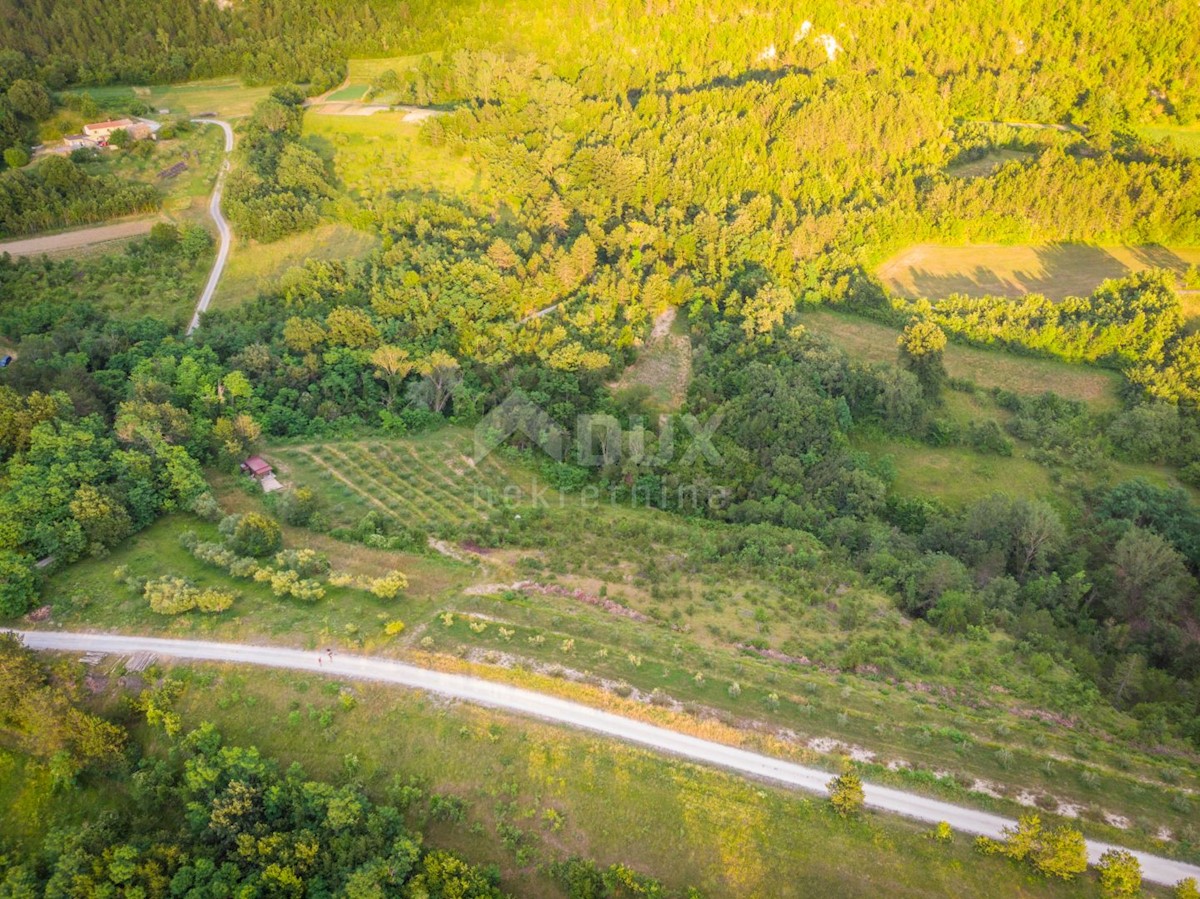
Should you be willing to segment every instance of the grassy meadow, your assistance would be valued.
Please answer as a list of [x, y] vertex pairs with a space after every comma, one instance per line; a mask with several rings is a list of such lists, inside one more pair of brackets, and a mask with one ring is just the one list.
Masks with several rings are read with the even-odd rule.
[[877, 267], [876, 273], [891, 292], [901, 296], [939, 298], [954, 293], [1019, 297], [1027, 293], [1039, 293], [1056, 300], [1069, 296], [1088, 296], [1103, 280], [1124, 277], [1131, 273], [1149, 268], [1165, 268], [1181, 274], [1190, 266], [1200, 263], [1200, 247], [1127, 246], [1103, 246], [1082, 244], [949, 246], [920, 244], [901, 251]]
[[269, 95], [272, 86], [246, 86], [237, 78], [221, 78], [168, 85], [142, 86], [115, 86], [89, 87], [70, 92], [89, 94], [102, 109], [121, 111], [137, 100], [151, 106], [153, 116], [161, 109], [168, 109], [172, 116], [197, 116], [209, 113], [226, 118], [235, 118], [248, 115], [255, 104]]
[[271, 292], [281, 276], [291, 268], [302, 265], [306, 259], [336, 260], [345, 261], [367, 255], [380, 244], [377, 236], [340, 223], [324, 223], [310, 230], [285, 237], [266, 246], [255, 241], [236, 241], [211, 306], [212, 309], [230, 308], [266, 292]]
[[978, 159], [954, 164], [946, 169], [947, 174], [961, 178], [977, 178], [990, 176], [1007, 163], [1017, 161], [1026, 161], [1034, 158], [1035, 154], [1028, 152], [1006, 149], [998, 149], [990, 152]]
[[311, 109], [305, 114], [303, 138], [306, 144], [329, 161], [337, 181], [357, 200], [403, 190], [428, 190], [460, 195], [479, 189], [484, 183], [484, 176], [471, 161], [455, 154], [449, 148], [432, 146], [421, 139], [421, 122], [403, 122], [406, 112], [378, 112], [369, 116], [323, 114], [319, 109]]
[[1200, 124], [1182, 125], [1168, 125], [1146, 125], [1136, 128], [1137, 132], [1144, 138], [1151, 141], [1167, 140], [1179, 148], [1193, 154], [1200, 154]]
[[[1121, 379], [1117, 373], [1099, 368], [1070, 364], [1056, 360], [1021, 356], [998, 350], [978, 348], [950, 342], [945, 348], [944, 359], [947, 371], [952, 378], [969, 381], [984, 389], [998, 387], [1025, 395], [1034, 396], [1050, 391], [1066, 398], [1084, 402], [1098, 411], [1118, 407], [1117, 389]], [[823, 308], [803, 311], [800, 321], [815, 333], [825, 336], [856, 359], [866, 362], [897, 362], [899, 330], [889, 326], [858, 317]]]

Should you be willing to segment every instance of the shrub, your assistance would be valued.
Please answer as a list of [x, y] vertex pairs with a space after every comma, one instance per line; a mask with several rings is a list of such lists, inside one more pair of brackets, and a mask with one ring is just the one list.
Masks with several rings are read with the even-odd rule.
[[1130, 897], [1139, 895], [1141, 891], [1142, 876], [1139, 860], [1127, 850], [1112, 849], [1103, 853], [1097, 865], [1102, 893], [1105, 897]]
[[275, 557], [275, 563], [277, 567], [294, 571], [304, 577], [311, 577], [328, 573], [330, 569], [330, 564], [327, 557], [309, 548], [305, 548], [297, 550], [285, 550], [278, 553]]
[[1027, 861], [1042, 874], [1069, 880], [1087, 870], [1086, 844], [1080, 832], [1064, 825], [1050, 831], [1043, 830], [1039, 815], [1031, 814], [1020, 817], [1017, 827], [1004, 829], [1004, 837], [1001, 841], [981, 836], [976, 842], [977, 848], [988, 854], [998, 853], [1016, 861]]
[[234, 527], [230, 542], [232, 549], [240, 555], [255, 557], [263, 557], [278, 550], [282, 542], [282, 532], [277, 522], [265, 515], [254, 511], [241, 516]]
[[199, 593], [195, 598], [196, 607], [201, 611], [207, 613], [217, 613], [225, 611], [231, 607], [236, 598], [237, 594], [232, 591], [210, 589]]
[[278, 496], [276, 510], [280, 518], [284, 523], [295, 526], [305, 526], [310, 523], [317, 509], [317, 500], [313, 491], [305, 487], [301, 487], [285, 491]]
[[10, 168], [21, 168], [27, 165], [30, 161], [30, 154], [22, 147], [15, 146], [4, 150], [3, 155], [4, 162]]
[[289, 597], [306, 601], [315, 601], [325, 597], [325, 589], [319, 581], [301, 578], [297, 572], [289, 569], [277, 570], [263, 567], [258, 569], [254, 576], [255, 581], [269, 584], [274, 595], [278, 597]]
[[857, 814], [861, 809], [865, 800], [865, 793], [861, 779], [857, 773], [847, 769], [844, 773], [833, 779], [828, 783], [831, 804], [837, 813], [845, 817]]
[[398, 619], [395, 619], [387, 622], [384, 627], [384, 633], [388, 636], [396, 636], [403, 632], [406, 626], [404, 622]]
[[223, 511], [212, 493], [207, 491], [195, 497], [190, 505], [190, 510], [204, 520], [215, 523], [221, 521], [223, 515]]
[[163, 576], [146, 583], [143, 592], [152, 610], [160, 614], [175, 615], [186, 612], [196, 607], [199, 591], [186, 579], [174, 576]]
[[23, 614], [27, 611], [37, 593], [37, 586], [32, 567], [33, 558], [0, 549], [0, 616], [8, 617]]
[[1195, 878], [1187, 878], [1177, 883], [1173, 892], [1174, 899], [1200, 899], [1200, 889]]
[[168, 222], [158, 222], [153, 225], [147, 238], [150, 245], [156, 250], [165, 251], [175, 248], [180, 243], [180, 231], [176, 226]]
[[403, 590], [407, 588], [408, 582], [405, 575], [397, 571], [393, 571], [385, 576], [371, 580], [368, 589], [376, 597], [384, 599], [393, 599]]

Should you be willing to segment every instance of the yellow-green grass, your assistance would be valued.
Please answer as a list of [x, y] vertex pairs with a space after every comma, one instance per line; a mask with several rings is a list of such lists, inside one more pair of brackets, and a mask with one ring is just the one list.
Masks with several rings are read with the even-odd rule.
[[676, 412], [683, 404], [691, 374], [691, 346], [686, 334], [668, 333], [660, 338], [652, 340], [640, 350], [636, 359], [622, 374], [620, 379], [612, 385], [613, 391], [648, 390], [648, 400], [657, 412]]
[[[984, 349], [949, 342], [944, 354], [946, 368], [951, 377], [970, 381], [982, 388], [998, 387], [1025, 395], [1038, 395], [1050, 391], [1067, 398], [1081, 401], [1096, 409], [1115, 408], [1118, 404], [1117, 389], [1120, 379], [1116, 373], [1090, 366], [1074, 365], [1056, 360], [1021, 356], [996, 349]], [[896, 362], [899, 330], [886, 325], [827, 309], [812, 309], [803, 312], [800, 320], [815, 333], [826, 336], [856, 359], [865, 362]]]
[[328, 96], [328, 100], [334, 102], [344, 102], [362, 100], [369, 87], [366, 85], [358, 84], [360, 85], [351, 85], [335, 91]]
[[947, 174], [962, 178], [973, 178], [989, 176], [1006, 164], [1013, 161], [1024, 161], [1032, 158], [1034, 154], [1026, 152], [1004, 149], [990, 151], [980, 159], [949, 166], [946, 170]]
[[1147, 125], [1137, 128], [1138, 133], [1144, 138], [1153, 142], [1167, 140], [1182, 149], [1194, 154], [1200, 154], [1200, 123], [1189, 125]]
[[[543, 870], [546, 862], [571, 856], [590, 857], [605, 866], [620, 862], [679, 891], [693, 885], [709, 899], [839, 896], [1068, 897], [1095, 895], [1096, 885], [1090, 876], [1070, 884], [1033, 877], [1008, 861], [979, 854], [962, 834], [947, 844], [929, 838], [929, 827], [874, 813], [849, 822], [833, 814], [823, 800], [528, 719], [360, 682], [338, 684], [310, 675], [223, 666], [196, 666], [169, 671], [186, 684], [177, 706], [186, 730], [213, 721], [229, 743], [256, 746], [286, 766], [297, 761], [310, 776], [337, 782], [344, 778], [347, 755], [357, 759], [356, 777], [377, 801], [388, 801], [389, 786], [415, 779], [426, 795], [409, 814], [423, 823], [428, 845], [451, 848], [477, 864], [498, 863], [505, 892], [536, 899], [563, 895]], [[428, 817], [428, 802], [434, 795], [462, 800], [466, 814], [460, 824]], [[167, 750], [160, 736], [140, 726], [136, 733], [157, 754]], [[337, 691], [348, 690], [357, 704], [347, 710]], [[26, 785], [9, 783], [8, 792], [29, 793]], [[116, 688], [100, 700], [116, 705]]]
[[322, 497], [332, 526], [353, 526], [368, 510], [405, 525], [436, 529], [480, 522], [502, 501], [520, 501], [526, 494], [529, 474], [511, 469], [492, 454], [476, 464], [470, 431], [444, 429], [409, 440], [382, 439], [273, 447], [269, 458], [276, 463], [282, 478], [311, 488]]
[[424, 53], [405, 56], [378, 58], [353, 58], [348, 61], [348, 75], [347, 80], [350, 85], [360, 83], [368, 85], [386, 71], [390, 70], [399, 73], [415, 68], [423, 58], [431, 54]]
[[[326, 598], [312, 603], [274, 597], [268, 585], [230, 576], [221, 569], [197, 560], [179, 544], [182, 533], [195, 530], [204, 540], [218, 539], [214, 527], [193, 516], [181, 514], [164, 518], [125, 542], [104, 559], [84, 560], [52, 576], [46, 595], [55, 621], [68, 628], [89, 626], [124, 632], [154, 632], [233, 640], [272, 639], [296, 645], [316, 645], [324, 636], [346, 636], [349, 629], [371, 636], [382, 635], [383, 622], [396, 618], [403, 619], [411, 613], [404, 597], [385, 601], [359, 589], [328, 587]], [[218, 614], [206, 614], [195, 611], [174, 617], [152, 611], [143, 596], [113, 577], [113, 571], [124, 567], [126, 576], [152, 578], [170, 575], [188, 578], [200, 588], [235, 589], [240, 595], [228, 611]], [[408, 575], [411, 593], [427, 597], [438, 594], [462, 576], [454, 563], [435, 557], [390, 552], [391, 567]], [[335, 569], [352, 569], [356, 566], [335, 558]], [[307, 539], [292, 548], [312, 545]]]
[[979, 500], [998, 492], [1030, 498], [1047, 498], [1057, 490], [1047, 468], [1019, 454], [1009, 457], [982, 454], [966, 447], [933, 447], [915, 442], [875, 438], [855, 438], [854, 447], [869, 452], [874, 458], [891, 457], [897, 471], [894, 489], [900, 495], [916, 498], [936, 499], [953, 506]]
[[246, 86], [237, 78], [222, 78], [174, 84], [142, 87], [136, 86], [116, 86], [83, 88], [71, 93], [88, 94], [104, 109], [122, 111], [136, 100], [151, 106], [151, 117], [159, 114], [158, 109], [169, 109], [171, 115], [197, 116], [210, 112], [222, 117], [233, 118], [248, 115], [256, 103], [268, 96], [272, 86]]
[[1086, 244], [1002, 245], [983, 244], [952, 246], [929, 244], [919, 244], [901, 251], [878, 266], [876, 273], [890, 291], [904, 297], [943, 298], [953, 293], [1018, 297], [1028, 293], [1039, 293], [1056, 300], [1069, 296], [1088, 296], [1103, 280], [1124, 277], [1134, 272], [1152, 268], [1164, 268], [1179, 273], [1200, 262], [1200, 247], [1128, 246], [1103, 246]]
[[269, 244], [260, 244], [254, 241], [240, 241], [235, 243], [211, 308], [231, 308], [262, 293], [271, 291], [281, 276], [291, 268], [302, 265], [306, 259], [336, 260], [345, 261], [365, 256], [378, 246], [378, 237], [339, 223], [326, 223], [299, 234], [291, 235]]
[[354, 195], [363, 198], [412, 189], [464, 194], [483, 187], [484, 177], [469, 160], [444, 147], [434, 147], [421, 140], [421, 123], [403, 121], [404, 112], [379, 112], [370, 116], [324, 115], [314, 109], [307, 112], [304, 119], [304, 141], [325, 159], [331, 160], [337, 180]]

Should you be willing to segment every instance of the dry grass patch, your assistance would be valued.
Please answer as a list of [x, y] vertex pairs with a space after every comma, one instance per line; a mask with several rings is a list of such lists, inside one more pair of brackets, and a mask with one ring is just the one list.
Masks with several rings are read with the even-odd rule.
[[[1074, 365], [1056, 360], [1021, 356], [1000, 351], [949, 343], [944, 351], [945, 365], [951, 377], [970, 381], [983, 388], [999, 387], [1024, 395], [1038, 395], [1050, 391], [1066, 398], [1084, 402], [1096, 408], [1113, 408], [1119, 403], [1116, 393], [1119, 378], [1115, 373], [1097, 368]], [[813, 331], [827, 337], [858, 361], [896, 363], [899, 331], [886, 325], [828, 310], [819, 309], [804, 312], [800, 320]]]
[[1081, 244], [1056, 244], [1008, 246], [984, 244], [957, 246], [919, 244], [902, 251], [881, 264], [875, 272], [893, 294], [910, 298], [925, 297], [937, 299], [956, 293], [978, 296], [987, 295], [1017, 297], [1036, 292], [1058, 301], [1068, 296], [1088, 296], [1104, 280], [1124, 277], [1134, 272], [1152, 268], [1162, 268], [1181, 273], [1191, 265], [1200, 263], [1200, 247], [1128, 246], [1104, 246]]

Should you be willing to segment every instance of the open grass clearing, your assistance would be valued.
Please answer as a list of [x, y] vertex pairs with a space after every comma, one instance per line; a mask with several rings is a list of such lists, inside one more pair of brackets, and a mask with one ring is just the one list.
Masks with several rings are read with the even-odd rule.
[[1144, 125], [1137, 128], [1137, 132], [1145, 139], [1156, 142], [1166, 140], [1183, 150], [1195, 154], [1200, 154], [1200, 124], [1188, 125]]
[[[1114, 372], [1094, 367], [1074, 365], [1057, 360], [1016, 355], [999, 350], [977, 348], [951, 342], [947, 344], [944, 354], [945, 365], [951, 377], [970, 381], [982, 388], [1000, 387], [1020, 394], [1035, 396], [1050, 391], [1066, 398], [1085, 402], [1095, 409], [1115, 408], [1118, 404], [1117, 389], [1120, 377]], [[815, 333], [825, 336], [859, 361], [896, 363], [898, 357], [897, 342], [900, 332], [895, 328], [855, 316], [826, 309], [813, 309], [803, 311], [800, 320]]]
[[103, 110], [125, 112], [133, 102], [139, 101], [151, 107], [151, 117], [158, 115], [160, 109], [168, 109], [171, 115], [199, 116], [208, 113], [227, 118], [234, 118], [248, 115], [256, 103], [270, 95], [271, 86], [246, 86], [237, 78], [221, 78], [168, 85], [144, 86], [112, 86], [81, 88], [70, 93], [89, 94]]
[[645, 391], [652, 406], [657, 412], [677, 412], [684, 402], [691, 375], [692, 347], [681, 320], [676, 317], [676, 309], [672, 307], [659, 316], [649, 337], [634, 361], [611, 386], [614, 391]]
[[347, 261], [365, 256], [378, 246], [378, 237], [340, 223], [325, 223], [302, 233], [291, 235], [266, 245], [251, 241], [235, 242], [226, 268], [211, 305], [213, 309], [230, 308], [273, 289], [281, 276], [290, 269], [301, 265], [308, 259]]
[[472, 162], [444, 147], [434, 147], [421, 140], [421, 122], [405, 121], [406, 111], [378, 112], [370, 116], [323, 115], [311, 109], [305, 113], [303, 138], [306, 144], [331, 163], [337, 180], [354, 195], [363, 198], [409, 189], [434, 190], [459, 195], [479, 190], [485, 185], [485, 176]]
[[1200, 247], [1127, 246], [1103, 246], [1086, 244], [1004, 245], [981, 244], [958, 246], [919, 244], [904, 250], [882, 263], [875, 272], [889, 290], [897, 295], [910, 298], [941, 298], [957, 293], [975, 296], [987, 295], [1015, 297], [1034, 292], [1058, 301], [1068, 296], [1089, 296], [1104, 280], [1125, 277], [1132, 273], [1151, 268], [1166, 269], [1179, 273], [1200, 262]]
[[1005, 149], [998, 149], [989, 152], [979, 159], [954, 164], [946, 168], [946, 173], [952, 176], [966, 179], [990, 176], [1007, 163], [1017, 161], [1024, 161], [1034, 158], [1034, 153]]
[[[295, 645], [315, 645], [323, 639], [358, 635], [382, 637], [383, 622], [396, 618], [405, 619], [413, 613], [405, 594], [387, 602], [359, 589], [328, 587], [325, 599], [310, 603], [274, 596], [268, 585], [231, 577], [222, 570], [199, 561], [180, 545], [180, 536], [190, 529], [206, 540], [218, 539], [215, 528], [193, 516], [178, 514], [163, 519], [126, 541], [106, 558], [84, 560], [53, 576], [47, 593], [54, 621], [65, 627], [100, 627], [117, 632], [150, 632], [232, 640], [275, 639]], [[198, 587], [232, 589], [241, 594], [229, 611], [218, 614], [189, 613], [172, 617], [155, 613], [142, 596], [115, 579], [112, 572], [122, 565], [130, 576], [151, 578], [172, 575], [188, 578]], [[411, 584], [408, 593], [428, 598], [438, 594], [462, 577], [460, 567], [434, 556], [391, 553], [391, 567], [405, 572]], [[335, 570], [352, 570], [350, 562], [332, 553]], [[305, 540], [291, 548], [310, 546], [315, 541]], [[333, 549], [327, 543], [319, 549]]]
[[404, 56], [376, 58], [353, 58], [348, 61], [348, 83], [353, 84], [359, 83], [369, 84], [383, 73], [390, 70], [400, 73], [416, 68], [422, 59], [431, 54], [424, 53]]

